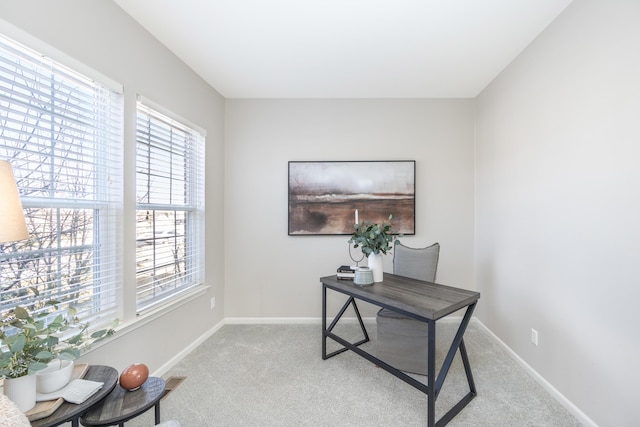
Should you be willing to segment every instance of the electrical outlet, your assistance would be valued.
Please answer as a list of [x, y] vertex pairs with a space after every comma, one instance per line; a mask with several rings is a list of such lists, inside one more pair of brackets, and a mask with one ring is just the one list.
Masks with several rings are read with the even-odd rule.
[[532, 328], [531, 331], [531, 342], [536, 346], [538, 346], [538, 332], [537, 330]]
[[210, 301], [210, 306], [212, 310], [215, 306], [215, 297], [212, 297]]

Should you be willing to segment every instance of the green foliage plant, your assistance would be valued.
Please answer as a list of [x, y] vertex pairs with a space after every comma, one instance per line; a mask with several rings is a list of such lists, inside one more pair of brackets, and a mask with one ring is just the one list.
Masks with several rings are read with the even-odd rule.
[[25, 308], [18, 306], [4, 315], [1, 322], [0, 339], [0, 378], [16, 378], [26, 375], [31, 375], [47, 367], [47, 363], [55, 359], [66, 360], [73, 360], [79, 357], [83, 349], [87, 348], [94, 342], [112, 335], [115, 331], [110, 328], [97, 331], [89, 334], [88, 330], [89, 324], [80, 322], [73, 307], [68, 308], [66, 313], [58, 313], [58, 301], [47, 301], [48, 310], [34, 315], [30, 314]]
[[394, 245], [400, 242], [398, 238], [403, 236], [400, 234], [394, 235], [392, 231], [392, 224], [391, 226], [392, 214], [388, 218], [389, 223], [382, 222], [381, 224], [369, 223], [362, 222], [358, 224], [354, 224], [354, 232], [348, 242], [352, 244], [354, 248], [360, 247], [364, 255], [368, 257], [371, 253], [378, 254], [380, 253], [385, 254], [390, 253]]

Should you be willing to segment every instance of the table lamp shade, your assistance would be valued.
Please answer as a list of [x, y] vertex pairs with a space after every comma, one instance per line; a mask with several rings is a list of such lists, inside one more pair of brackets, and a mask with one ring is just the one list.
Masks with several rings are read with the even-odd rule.
[[4, 243], [26, 239], [28, 236], [24, 215], [15, 180], [10, 163], [5, 160], [0, 160], [0, 243]]

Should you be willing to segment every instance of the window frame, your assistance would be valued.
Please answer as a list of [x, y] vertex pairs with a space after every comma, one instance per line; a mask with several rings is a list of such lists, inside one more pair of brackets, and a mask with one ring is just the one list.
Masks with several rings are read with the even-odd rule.
[[[205, 287], [204, 280], [205, 271], [204, 256], [204, 209], [205, 205], [204, 182], [205, 177], [204, 166], [204, 155], [206, 143], [206, 131], [165, 108], [139, 95], [136, 106], [136, 152], [135, 156], [136, 182], [135, 186], [136, 196], [136, 274], [135, 307], [137, 315], [142, 315], [179, 301], [195, 292], [201, 291]], [[184, 171], [190, 175], [185, 180], [187, 200], [176, 202], [155, 202], [151, 200], [140, 202], [139, 188], [141, 175], [148, 178], [151, 174], [148, 168], [145, 174], [141, 173], [142, 168], [139, 164], [139, 149], [142, 140], [147, 146], [155, 136], [147, 129], [149, 134], [146, 138], [139, 127], [141, 122], [140, 113], [147, 116], [146, 123], [152, 119], [161, 121], [163, 125], [189, 134], [190, 139], [184, 148], [184, 155], [189, 165]], [[184, 264], [187, 276], [192, 278], [185, 284], [181, 284], [159, 296], [150, 298], [148, 302], [141, 300], [140, 295], [139, 274], [140, 270], [139, 249], [140, 245], [150, 242], [156, 253], [156, 243], [168, 240], [175, 244], [177, 237], [184, 237], [185, 251]], [[162, 213], [185, 213], [185, 229], [184, 236], [177, 233], [173, 237], [157, 237], [153, 232], [152, 237], [140, 235], [138, 217], [143, 212]], [[154, 283], [150, 289], [155, 289], [158, 285]]]
[[[42, 288], [39, 295], [20, 295], [14, 298], [0, 288], [3, 297], [2, 312], [6, 313], [18, 304], [37, 312], [44, 310], [44, 302], [63, 293], [73, 294], [69, 284], [64, 285], [62, 268], [74, 269], [70, 262], [64, 262], [73, 252], [85, 251], [91, 261], [91, 280], [81, 279], [80, 291], [90, 290], [89, 304], [79, 304], [86, 299], [77, 292], [77, 296], [61, 303], [60, 308], [83, 306], [77, 315], [81, 320], [90, 322], [92, 330], [112, 323], [121, 316], [122, 256], [122, 209], [123, 203], [122, 166], [124, 101], [122, 86], [96, 73], [86, 73], [87, 67], [77, 72], [76, 63], [59, 53], [54, 59], [30, 47], [12, 34], [0, 34], [2, 64], [9, 64], [0, 73], [5, 85], [0, 90], [0, 122], [4, 123], [1, 129], [0, 151], [13, 167], [30, 233], [29, 239], [2, 245], [0, 264], [4, 269], [14, 260], [32, 257], [34, 265], [47, 261], [41, 254], [53, 252], [57, 270], [53, 281], [43, 281], [38, 277], [30, 277], [31, 284]], [[59, 237], [66, 234], [60, 228], [60, 214], [63, 210], [94, 212], [89, 215], [93, 233], [91, 243], [74, 246]], [[48, 211], [57, 224], [48, 232], [52, 247], [27, 249], [47, 238], [42, 219], [37, 220], [37, 213]], [[42, 182], [49, 182], [48, 190], [28, 185], [24, 177], [34, 175], [33, 164], [51, 167], [49, 174], [41, 173]], [[90, 194], [85, 199], [70, 189], [65, 191], [62, 187], [84, 179]], [[40, 120], [50, 120], [49, 134], [41, 129]], [[42, 91], [39, 99], [34, 93], [40, 87], [50, 89], [50, 93]], [[83, 177], [72, 176], [74, 170], [87, 174]], [[61, 179], [65, 171], [70, 178], [65, 184]], [[86, 103], [70, 101], [86, 97]], [[46, 94], [51, 97], [50, 102], [44, 102]], [[84, 110], [70, 112], [81, 105]], [[27, 80], [30, 73], [37, 76]], [[18, 271], [34, 272], [27, 268]], [[105, 110], [95, 110], [98, 105]], [[38, 156], [45, 160], [35, 161]], [[37, 131], [30, 135], [31, 128]], [[59, 108], [66, 105], [68, 110]]]

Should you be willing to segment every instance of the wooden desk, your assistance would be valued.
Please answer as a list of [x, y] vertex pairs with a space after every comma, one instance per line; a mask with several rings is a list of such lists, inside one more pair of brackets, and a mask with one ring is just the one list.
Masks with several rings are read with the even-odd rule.
[[[385, 273], [384, 281], [370, 286], [357, 286], [351, 281], [338, 280], [335, 275], [319, 278], [323, 286], [322, 309], [322, 359], [327, 359], [348, 350], [351, 350], [426, 394], [428, 398], [427, 413], [428, 427], [444, 426], [476, 396], [476, 390], [463, 338], [464, 333], [480, 296], [480, 293]], [[360, 348], [361, 344], [370, 341], [356, 303], [356, 298], [397, 312], [428, 324], [428, 372], [426, 385]], [[455, 355], [458, 349], [462, 359], [470, 391], [436, 423], [435, 416], [435, 403]], [[435, 366], [436, 320], [466, 307], [465, 314], [437, 376]], [[360, 341], [352, 343], [338, 336], [332, 332], [335, 326], [350, 305], [353, 307], [365, 338]], [[348, 299], [330, 325], [327, 328], [326, 297], [328, 289], [347, 295]], [[344, 346], [327, 355], [326, 344], [327, 337]]]
[[101, 400], [111, 392], [117, 384], [118, 376], [117, 370], [111, 367], [99, 365], [90, 365], [83, 379], [101, 382], [104, 383], [103, 387], [81, 404], [76, 404], [65, 402], [52, 414], [48, 417], [32, 421], [31, 422], [32, 427], [51, 427], [60, 425], [71, 421], [73, 427], [79, 427], [79, 417], [91, 407]]

